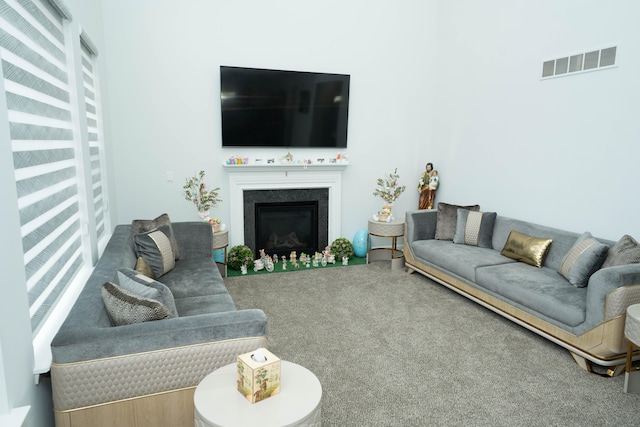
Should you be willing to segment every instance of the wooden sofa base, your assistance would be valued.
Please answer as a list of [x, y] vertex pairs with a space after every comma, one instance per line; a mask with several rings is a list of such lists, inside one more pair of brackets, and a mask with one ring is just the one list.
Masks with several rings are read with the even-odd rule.
[[83, 426], [102, 427], [110, 427], [117, 426], [121, 427], [164, 426], [168, 427], [183, 426], [192, 426], [194, 422], [194, 403], [193, 398], [196, 387], [191, 387], [186, 389], [170, 391], [149, 396], [145, 396], [116, 402], [112, 402], [94, 406], [66, 411], [55, 411], [55, 419], [56, 427], [79, 427]]
[[[444, 286], [460, 294], [531, 331], [536, 333], [568, 350], [578, 365], [589, 372], [594, 372], [592, 363], [608, 369], [607, 373], [613, 376], [623, 372], [626, 361], [626, 353], [627, 345], [624, 335], [625, 315], [612, 318], [579, 336], [574, 335], [562, 329], [471, 286], [466, 283], [427, 265], [415, 259], [411, 251], [405, 247], [405, 264], [409, 273], [418, 272]], [[640, 351], [634, 355], [634, 360], [640, 359]]]

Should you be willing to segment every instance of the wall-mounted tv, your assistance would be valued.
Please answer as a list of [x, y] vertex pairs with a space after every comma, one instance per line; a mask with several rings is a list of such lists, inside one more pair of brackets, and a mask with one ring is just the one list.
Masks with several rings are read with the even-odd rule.
[[347, 148], [347, 133], [350, 75], [220, 66], [222, 133], [222, 147], [272, 147]]

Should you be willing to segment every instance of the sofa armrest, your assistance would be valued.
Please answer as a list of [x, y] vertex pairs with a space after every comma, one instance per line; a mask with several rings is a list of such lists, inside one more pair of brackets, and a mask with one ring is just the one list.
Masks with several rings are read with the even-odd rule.
[[180, 258], [212, 257], [213, 251], [213, 234], [211, 225], [203, 221], [196, 221], [192, 222], [180, 222], [172, 223], [172, 227], [174, 232], [180, 254]]
[[169, 348], [241, 338], [267, 336], [267, 321], [265, 313], [258, 309], [243, 310], [187, 316], [115, 327], [67, 328], [56, 336], [52, 344], [53, 363], [69, 363], [160, 350]]
[[414, 242], [420, 240], [435, 239], [435, 232], [437, 216], [437, 210], [416, 210], [414, 211], [407, 211], [405, 215], [406, 230], [405, 235], [405, 244], [411, 245]]
[[[598, 324], [611, 318], [625, 313], [627, 306], [636, 303], [640, 303], [640, 264], [630, 264], [610, 267], [599, 270], [590, 277], [587, 288], [587, 314], [590, 318], [585, 319], [588, 322], [596, 322], [593, 324]], [[626, 293], [626, 297], [618, 298]]]

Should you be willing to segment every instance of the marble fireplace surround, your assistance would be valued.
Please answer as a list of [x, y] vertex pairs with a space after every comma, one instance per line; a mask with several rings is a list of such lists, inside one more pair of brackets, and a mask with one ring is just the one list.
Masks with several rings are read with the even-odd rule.
[[230, 219], [228, 223], [230, 247], [245, 243], [244, 204], [244, 192], [252, 190], [274, 190], [328, 188], [328, 241], [331, 242], [340, 236], [341, 230], [341, 187], [342, 171], [346, 168], [347, 164], [313, 165], [283, 165], [224, 165], [229, 177], [229, 193]]

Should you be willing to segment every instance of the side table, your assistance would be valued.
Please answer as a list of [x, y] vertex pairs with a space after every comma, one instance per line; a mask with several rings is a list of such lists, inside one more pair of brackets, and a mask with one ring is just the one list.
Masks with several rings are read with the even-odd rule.
[[634, 304], [627, 308], [624, 333], [628, 341], [628, 348], [627, 352], [625, 373], [624, 388], [625, 393], [629, 392], [634, 393], [640, 392], [640, 367], [633, 367], [632, 364], [633, 353], [634, 349], [640, 349], [640, 304]]
[[224, 249], [224, 255], [222, 263], [216, 261], [221, 274], [223, 277], [227, 277], [227, 250], [229, 242], [228, 237], [228, 230], [213, 232], [213, 251], [220, 249]]
[[288, 361], [281, 361], [281, 379], [280, 392], [276, 395], [256, 403], [252, 404], [237, 390], [237, 364], [233, 363], [219, 368], [204, 378], [197, 387], [194, 394], [195, 416], [195, 427], [222, 426], [228, 427], [233, 426], [243, 427], [248, 426], [272, 427], [281, 426], [304, 426], [319, 427], [321, 423], [321, 409], [322, 387], [316, 376], [306, 368]]
[[404, 256], [403, 252], [397, 249], [397, 238], [404, 236], [405, 222], [402, 220], [394, 219], [389, 222], [384, 222], [373, 219], [369, 219], [368, 224], [368, 243], [367, 247], [371, 247], [370, 242], [372, 236], [390, 238], [392, 239], [392, 244], [390, 248], [382, 247], [370, 248], [367, 252], [367, 256], [366, 263], [378, 260], [391, 260], [391, 270], [401, 269], [404, 268]]

